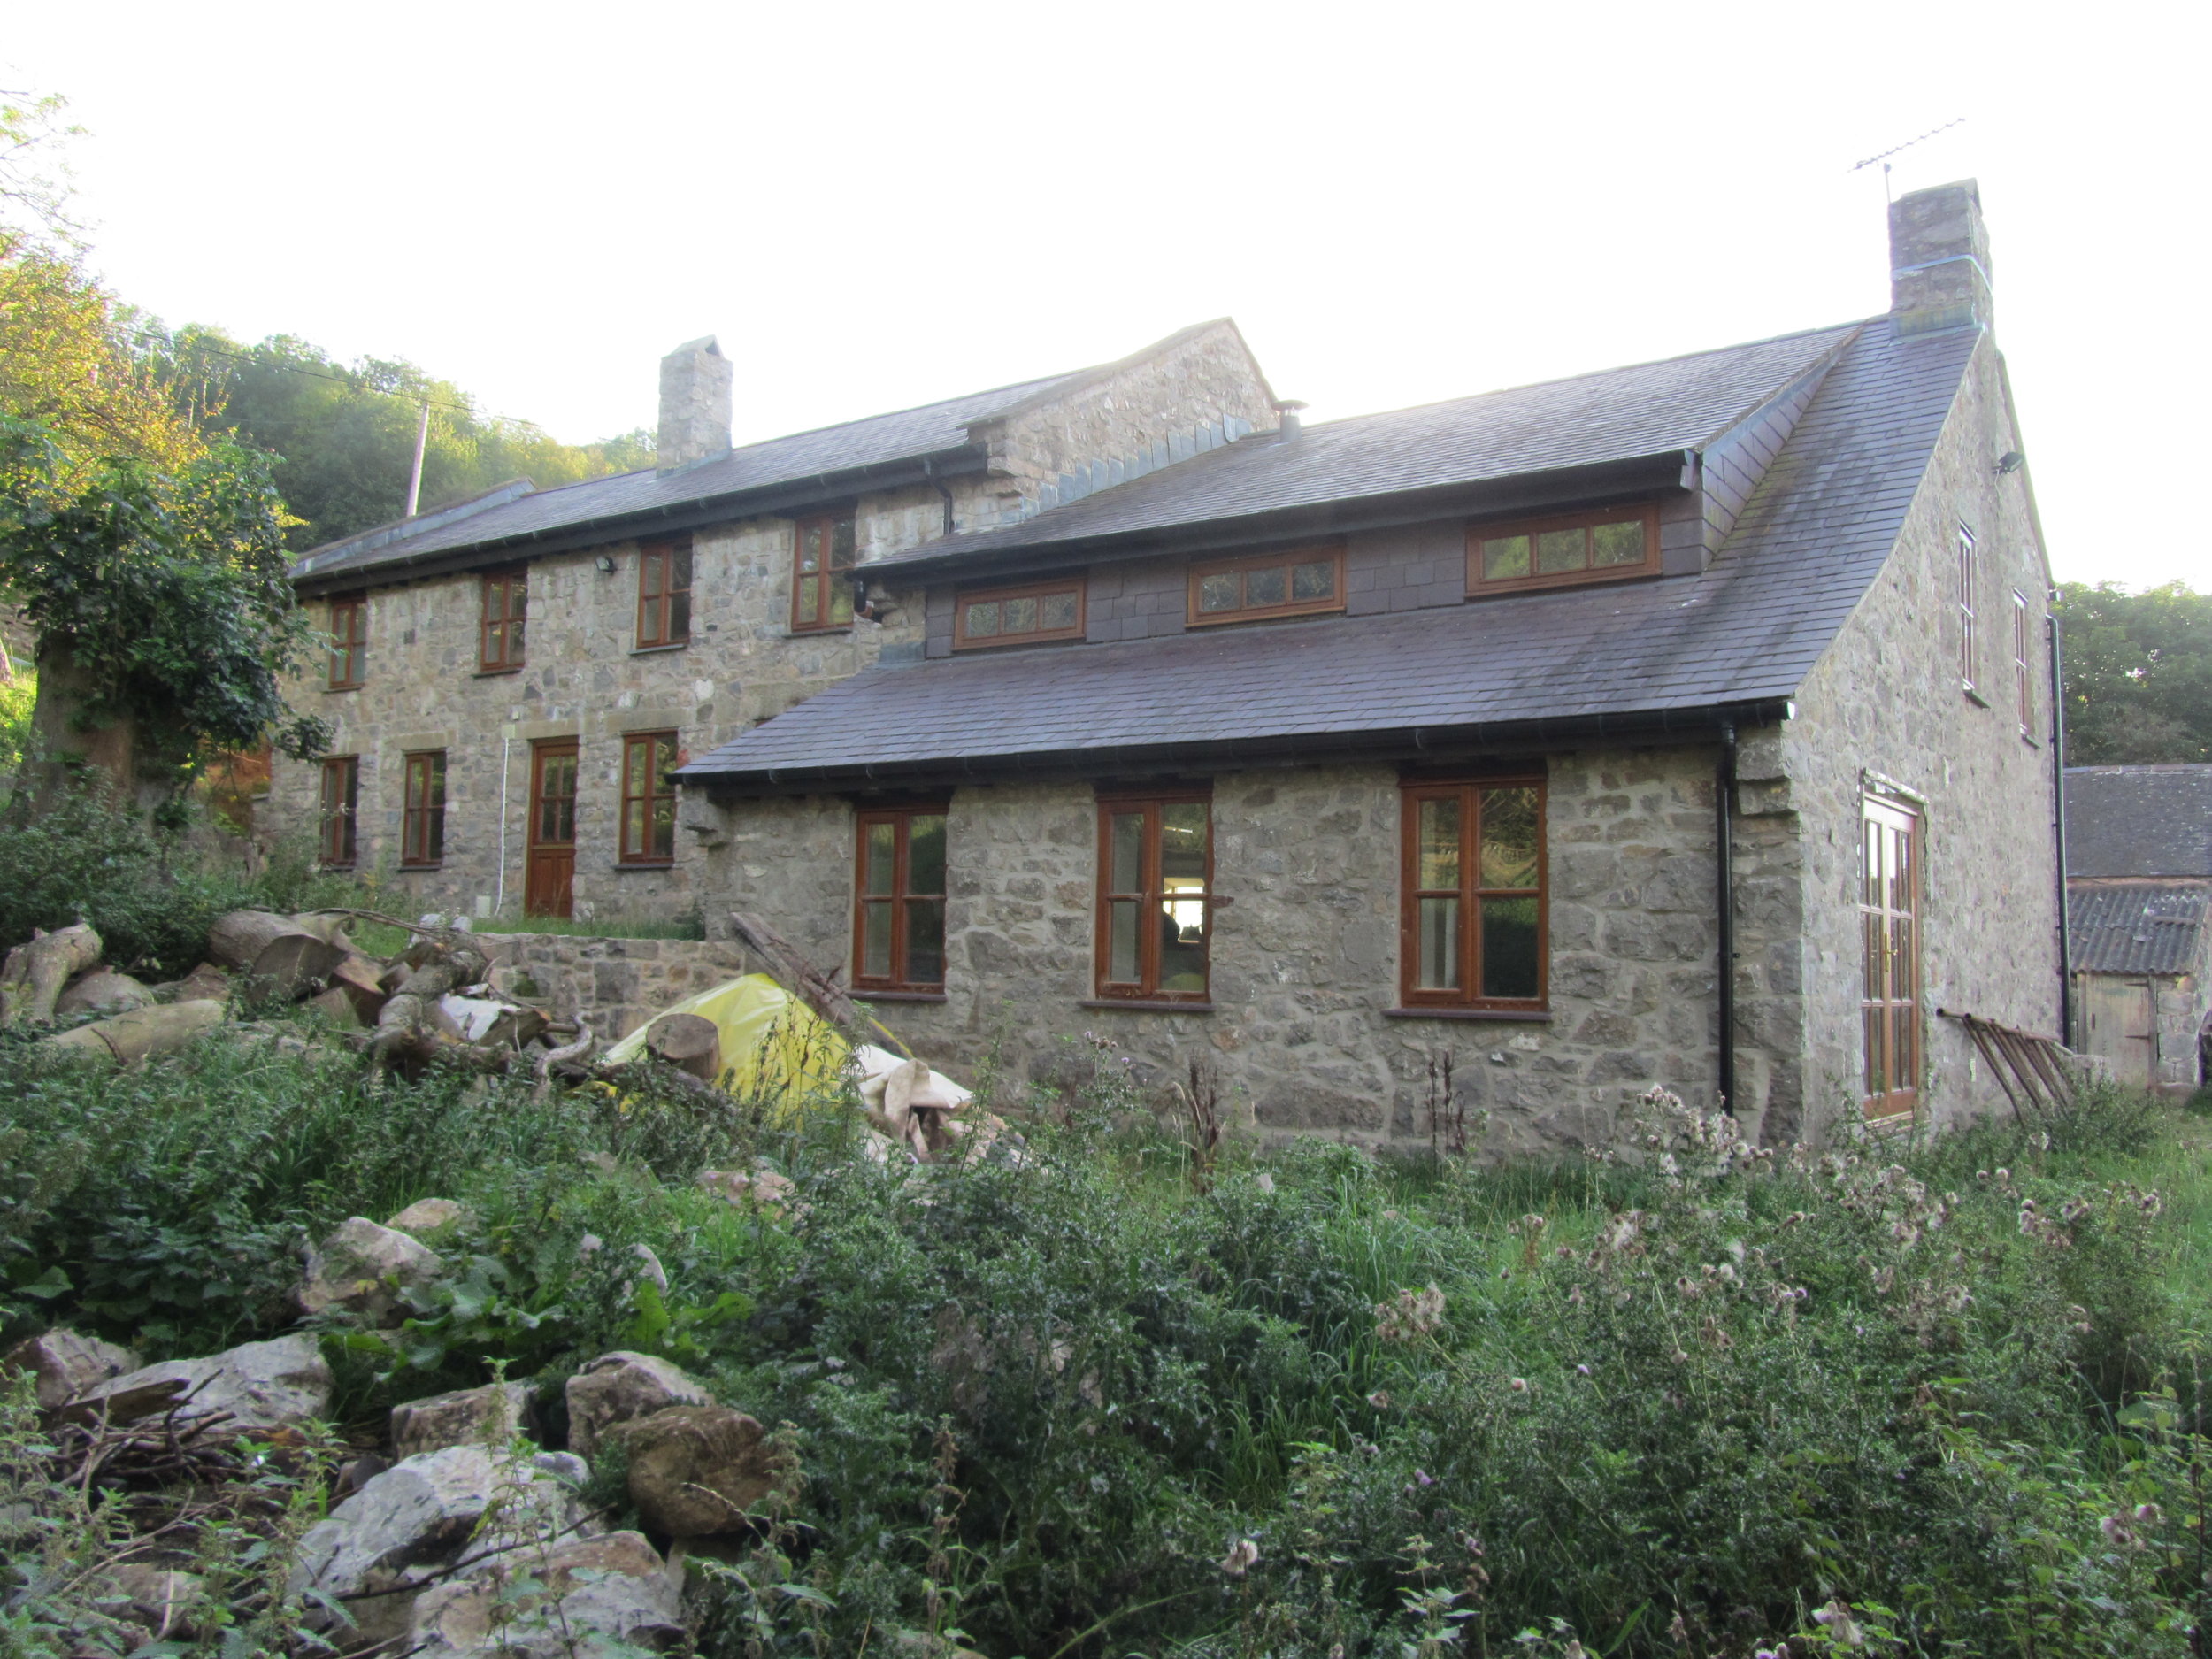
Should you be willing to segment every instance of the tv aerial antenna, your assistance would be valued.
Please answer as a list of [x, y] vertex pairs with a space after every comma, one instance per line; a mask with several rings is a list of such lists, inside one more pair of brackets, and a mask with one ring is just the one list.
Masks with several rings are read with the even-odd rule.
[[1891, 167], [1888, 158], [1963, 123], [1967, 118], [1960, 117], [1876, 155], [1856, 162], [1848, 171], [1855, 173], [1877, 165], [1880, 165], [1885, 189], [1886, 200], [1893, 200], [1891, 191]]

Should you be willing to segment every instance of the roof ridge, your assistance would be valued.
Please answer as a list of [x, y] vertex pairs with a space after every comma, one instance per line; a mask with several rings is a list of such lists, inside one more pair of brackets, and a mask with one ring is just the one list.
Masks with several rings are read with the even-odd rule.
[[935, 409], [976, 398], [1035, 387], [1041, 388], [1093, 372], [1087, 367], [1056, 373], [879, 412], [842, 421], [827, 422], [812, 428], [797, 429], [754, 441], [743, 445], [733, 445], [728, 455], [760, 448], [773, 443]]

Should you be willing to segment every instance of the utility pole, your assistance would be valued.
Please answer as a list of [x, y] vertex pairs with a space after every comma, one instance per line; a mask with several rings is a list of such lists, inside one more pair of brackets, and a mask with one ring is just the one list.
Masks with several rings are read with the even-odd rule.
[[411, 475], [409, 488], [405, 517], [411, 518], [418, 515], [430, 410], [429, 401], [426, 398], [421, 405], [417, 441], [415, 446]]

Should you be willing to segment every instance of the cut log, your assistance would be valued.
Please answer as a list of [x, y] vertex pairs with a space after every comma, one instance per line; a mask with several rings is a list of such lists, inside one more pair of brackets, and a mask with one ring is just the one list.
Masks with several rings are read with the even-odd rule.
[[319, 1012], [329, 1020], [334, 1028], [342, 1030], [359, 1029], [364, 1023], [352, 1000], [342, 987], [334, 986], [308, 999], [304, 1006]]
[[95, 1022], [42, 1041], [40, 1047], [56, 1050], [74, 1051], [111, 1064], [127, 1065], [148, 1057], [180, 1049], [200, 1033], [223, 1024], [228, 1010], [225, 1002], [199, 1000], [146, 1007]]
[[433, 1002], [445, 995], [483, 981], [489, 970], [489, 959], [483, 949], [464, 934], [450, 934], [418, 941], [403, 959], [411, 968], [395, 987], [395, 994], [420, 996]]
[[330, 990], [342, 993], [351, 1005], [356, 1019], [363, 1025], [374, 1025], [389, 995], [381, 983], [382, 965], [358, 953], [350, 953], [332, 969], [329, 976]]
[[61, 995], [55, 1007], [58, 1016], [91, 1012], [112, 1014], [143, 1006], [156, 1001], [150, 987], [129, 976], [104, 968], [97, 968], [75, 979]]
[[165, 989], [173, 989], [174, 994], [171, 1000], [180, 1002], [195, 1000], [227, 1000], [231, 989], [228, 976], [212, 963], [204, 962], [196, 966], [185, 979]]
[[267, 911], [241, 910], [220, 916], [210, 929], [210, 954], [219, 964], [245, 972], [257, 992], [296, 1002], [322, 987], [333, 970], [350, 954], [345, 947], [331, 943], [323, 934], [297, 924], [295, 918]]
[[647, 1031], [646, 1048], [658, 1058], [707, 1084], [715, 1084], [722, 1072], [718, 1028], [710, 1020], [694, 1014], [671, 1013], [654, 1021]]
[[81, 924], [51, 932], [35, 930], [32, 941], [11, 949], [0, 969], [0, 1026], [50, 1023], [59, 997], [70, 979], [98, 964], [104, 947], [99, 936], [90, 926]]
[[287, 934], [305, 934], [310, 937], [320, 937], [296, 924], [292, 918], [269, 910], [242, 910], [224, 913], [211, 925], [208, 944], [210, 958], [221, 967], [234, 972], [250, 972], [261, 952], [278, 939]]

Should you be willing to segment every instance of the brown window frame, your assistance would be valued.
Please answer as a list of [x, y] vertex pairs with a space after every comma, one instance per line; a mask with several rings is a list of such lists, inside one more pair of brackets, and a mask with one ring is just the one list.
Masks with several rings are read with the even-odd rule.
[[[326, 756], [321, 764], [321, 788], [319, 828], [319, 864], [329, 869], [351, 869], [357, 862], [357, 820], [359, 775], [358, 756]], [[334, 780], [343, 779], [342, 786], [334, 790]]]
[[[1188, 571], [1187, 595], [1187, 627], [1198, 627], [1298, 616], [1339, 612], [1346, 608], [1347, 549], [1342, 543], [1302, 547], [1273, 553], [1193, 563]], [[1290, 600], [1271, 604], [1241, 603], [1231, 610], [1207, 612], [1201, 610], [1202, 589], [1206, 579], [1233, 572], [1240, 578], [1240, 599], [1249, 590], [1241, 580], [1248, 572], [1280, 567], [1285, 572], [1284, 593], [1292, 593], [1291, 567], [1321, 562], [1325, 557], [1333, 566], [1332, 595], [1327, 600]]]
[[[792, 552], [792, 628], [794, 632], [824, 632], [850, 628], [852, 622], [853, 601], [852, 574], [858, 563], [856, 517], [848, 511], [810, 515], [795, 520]], [[809, 572], [802, 567], [808, 527], [819, 526], [823, 534], [823, 569]], [[853, 538], [852, 562], [841, 571], [833, 563], [835, 531], [840, 524], [851, 527]], [[804, 581], [811, 577], [817, 581], [816, 604], [810, 613], [802, 605]], [[837, 595], [843, 595], [845, 615], [838, 616]]]
[[1956, 526], [1955, 542], [1958, 562], [1958, 604], [1960, 626], [1959, 664], [1962, 693], [1978, 702], [1982, 701], [1978, 687], [1976, 671], [1978, 650], [1977, 610], [1978, 582], [1978, 545], [1972, 531], [1962, 523]]
[[367, 594], [334, 597], [330, 602], [330, 649], [326, 688], [332, 690], [357, 689], [365, 682], [368, 597]]
[[[480, 587], [480, 673], [513, 672], [526, 664], [528, 584], [529, 571], [526, 565], [484, 573]], [[500, 609], [495, 616], [494, 594], [500, 595]]]
[[[1211, 932], [1220, 900], [1217, 892], [1212, 789], [1209, 784], [1167, 789], [1099, 792], [1095, 886], [1094, 988], [1098, 1002], [1210, 1009]], [[1206, 805], [1206, 860], [1202, 890], [1194, 901], [1202, 905], [1202, 984], [1196, 991], [1161, 989], [1159, 928], [1143, 924], [1168, 902], [1161, 868], [1164, 808], [1194, 803]], [[1111, 887], [1113, 818], [1141, 811], [1144, 814], [1139, 887], [1121, 891]], [[1112, 905], [1133, 900], [1138, 903], [1138, 980], [1110, 980]]]
[[671, 649], [689, 643], [695, 547], [689, 536], [644, 543], [640, 548], [637, 577], [637, 608], [634, 639], [637, 650]]
[[2016, 715], [2021, 736], [2031, 742], [2034, 741], [2036, 716], [2033, 674], [2032, 669], [2032, 644], [2030, 607], [2026, 595], [2016, 589], [2012, 594]]
[[406, 752], [403, 757], [403, 805], [400, 866], [404, 869], [436, 868], [443, 862], [447, 800], [447, 750], [440, 749]]
[[[1401, 896], [1400, 995], [1403, 1009], [1539, 1013], [1548, 1010], [1548, 781], [1541, 773], [1502, 773], [1495, 775], [1415, 776], [1401, 779]], [[1497, 789], [1531, 789], [1536, 795], [1536, 884], [1532, 888], [1484, 886], [1480, 880], [1480, 792]], [[1482, 995], [1481, 911], [1483, 900], [1525, 897], [1536, 898], [1536, 995], [1525, 998]], [[1459, 883], [1453, 890], [1420, 887], [1419, 803], [1445, 797], [1457, 801], [1460, 818]], [[1449, 896], [1459, 903], [1458, 988], [1420, 986], [1421, 903], [1425, 898]]]
[[[1470, 524], [1466, 534], [1466, 588], [1470, 598], [1508, 593], [1641, 579], [1661, 574], [1659, 503], [1649, 502], [1568, 513]], [[1592, 564], [1578, 571], [1543, 573], [1533, 571], [1533, 539], [1540, 534], [1578, 528], [1587, 532], [1600, 525], [1618, 523], [1632, 517], [1641, 518], [1645, 531], [1645, 555], [1640, 564], [1598, 567]], [[1490, 579], [1483, 574], [1483, 542], [1519, 535], [1531, 537], [1531, 573], [1527, 576]], [[1594, 559], [1594, 548], [1586, 537], [1586, 557]]]
[[[944, 910], [949, 897], [943, 888], [933, 895], [911, 890], [910, 852], [912, 821], [931, 817], [947, 819], [948, 857], [944, 882], [949, 887], [949, 803], [942, 799], [856, 809], [855, 818], [854, 902], [851, 983], [856, 992], [876, 992], [919, 996], [941, 995], [945, 987]], [[933, 980], [916, 978], [911, 972], [911, 916], [915, 904], [933, 902], [940, 909], [939, 976]], [[893, 870], [890, 891], [883, 895], [868, 892], [870, 830], [887, 823], [893, 830]], [[867, 972], [868, 909], [878, 904], [887, 909], [890, 924], [889, 974]]]
[[[1073, 578], [975, 590], [958, 594], [955, 600], [954, 649], [980, 649], [1083, 638], [1087, 632], [1087, 578], [1079, 573]], [[972, 638], [966, 630], [971, 608], [978, 603], [996, 603], [1003, 606], [1007, 602], [1033, 597], [1041, 602], [1048, 597], [1072, 591], [1076, 600], [1076, 620], [1071, 626], [1062, 628], [1038, 628], [1018, 634], [1002, 633]]]
[[[618, 823], [618, 862], [634, 867], [665, 867], [674, 863], [674, 830], [677, 788], [665, 774], [683, 763], [676, 730], [624, 733]], [[668, 846], [664, 853], [649, 843], [657, 839], [651, 832], [657, 807], [664, 802], [667, 807]], [[638, 847], [633, 836], [632, 805], [641, 802], [644, 810], [641, 823], [647, 827], [647, 846]], [[668, 759], [665, 767], [652, 764], [652, 753], [664, 744]], [[643, 776], [639, 776], [639, 751], [648, 754]]]
[[[1889, 794], [1869, 792], [1862, 797], [1861, 891], [1858, 906], [1862, 935], [1862, 1106], [1866, 1118], [1878, 1120], [1908, 1116], [1917, 1108], [1924, 1050], [1922, 904], [1924, 836], [1922, 813], [1916, 805]], [[1878, 884], [1892, 881], [1890, 860], [1900, 842], [1906, 849], [1902, 908], [1895, 904], [1896, 891], [1878, 892]], [[1882, 1033], [1879, 1076], [1873, 1035], [1878, 1018]], [[1884, 864], [1882, 874], [1870, 873], [1878, 852]], [[1898, 925], [1901, 920], [1909, 931], [1901, 949]], [[1901, 1045], [1902, 1064], [1893, 1063]]]

